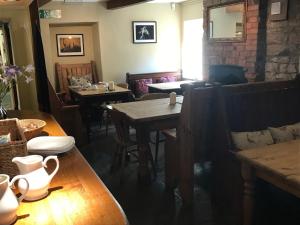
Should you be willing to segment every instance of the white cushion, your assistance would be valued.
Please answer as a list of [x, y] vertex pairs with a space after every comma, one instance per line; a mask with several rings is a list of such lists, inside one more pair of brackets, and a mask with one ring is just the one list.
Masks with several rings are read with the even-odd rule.
[[236, 148], [241, 150], [254, 148], [274, 144], [274, 143], [273, 139], [269, 130], [261, 130], [263, 131], [245, 132], [231, 132], [232, 138]]
[[88, 87], [91, 85], [90, 75], [86, 75], [84, 76], [70, 76], [69, 79], [69, 83], [71, 86], [75, 86]]
[[284, 142], [293, 140], [294, 138], [294, 137], [290, 128], [288, 127], [290, 126], [283, 126], [281, 127], [276, 128], [272, 127], [268, 127], [268, 129], [270, 132], [276, 144], [277, 143]]
[[300, 123], [298, 123], [291, 125], [287, 126], [288, 128], [291, 132], [295, 139], [300, 139]]

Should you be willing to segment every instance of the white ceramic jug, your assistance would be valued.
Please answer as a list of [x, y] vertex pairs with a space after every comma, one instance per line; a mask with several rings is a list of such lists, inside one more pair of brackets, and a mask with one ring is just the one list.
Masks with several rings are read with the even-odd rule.
[[[27, 192], [29, 187], [29, 184], [24, 175], [19, 175], [14, 177], [10, 183], [9, 180], [9, 176], [5, 174], [0, 174], [0, 225], [7, 225], [13, 223], [16, 219], [17, 218], [16, 213], [20, 203], [24, 198], [24, 196]], [[21, 179], [25, 182], [26, 186], [24, 190], [24, 193], [17, 199], [11, 188], [14, 188], [14, 182], [20, 179]]]
[[[12, 162], [16, 163], [20, 172], [20, 174], [25, 176], [29, 183], [29, 190], [25, 196], [25, 200], [32, 201], [38, 200], [48, 195], [48, 188], [51, 181], [54, 176], [57, 172], [59, 168], [59, 162], [56, 156], [50, 156], [46, 157], [44, 161], [42, 156], [38, 155], [30, 155], [23, 157], [17, 157], [13, 158]], [[52, 159], [56, 161], [56, 169], [49, 175], [44, 168], [45, 166], [47, 169], [47, 162]], [[21, 179], [18, 183], [19, 190], [23, 194], [26, 189], [26, 185]]]

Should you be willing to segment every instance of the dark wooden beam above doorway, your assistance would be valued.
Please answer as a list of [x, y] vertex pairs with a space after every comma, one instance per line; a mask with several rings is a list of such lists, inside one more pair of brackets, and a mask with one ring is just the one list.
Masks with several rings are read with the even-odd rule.
[[151, 1], [152, 0], [109, 0], [111, 1], [107, 1], [107, 9], [114, 9], [128, 6], [136, 4], [143, 3]]

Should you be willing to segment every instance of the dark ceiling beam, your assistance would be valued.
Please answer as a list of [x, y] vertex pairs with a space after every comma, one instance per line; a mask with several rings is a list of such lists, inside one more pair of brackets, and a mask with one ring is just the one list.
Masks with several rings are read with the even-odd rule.
[[143, 3], [151, 1], [152, 0], [110, 0], [108, 1], [107, 2], [107, 9], [114, 9], [128, 6], [136, 4]]
[[38, 0], [38, 6], [40, 7], [46, 4], [52, 0]]

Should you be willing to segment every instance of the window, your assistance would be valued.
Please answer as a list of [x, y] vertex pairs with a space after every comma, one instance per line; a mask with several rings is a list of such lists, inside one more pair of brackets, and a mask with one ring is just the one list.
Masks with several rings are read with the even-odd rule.
[[201, 80], [203, 79], [202, 70], [202, 50], [203, 28], [203, 19], [196, 19], [192, 20], [188, 20], [184, 21], [183, 28], [183, 36], [182, 57], [182, 61], [183, 77], [189, 79], [194, 79]]

